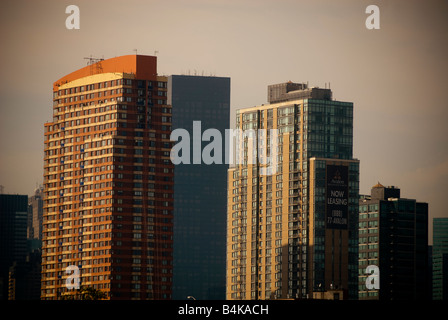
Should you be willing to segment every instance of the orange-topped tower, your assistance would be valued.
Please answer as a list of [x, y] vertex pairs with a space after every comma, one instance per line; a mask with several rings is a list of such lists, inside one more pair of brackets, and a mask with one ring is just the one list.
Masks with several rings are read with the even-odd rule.
[[129, 55], [94, 62], [59, 79], [53, 85], [53, 121], [45, 124], [44, 177], [44, 198], [41, 299], [61, 299], [69, 295], [76, 295], [76, 290], [67, 285], [67, 277], [73, 277], [73, 271], [66, 273], [68, 267], [79, 270], [80, 285], [103, 291], [108, 299], [170, 299], [172, 284], [173, 192], [173, 165], [170, 160], [171, 106], [167, 105], [167, 77], [157, 76], [157, 58], [152, 56]]
[[74, 80], [100, 73], [121, 73], [134, 74], [137, 79], [148, 80], [156, 80], [157, 76], [157, 57], [153, 56], [133, 55], [127, 55], [104, 60], [91, 58], [91, 62], [94, 62], [83, 68], [77, 70], [69, 74], [54, 82], [53, 87], [54, 90], [58, 90], [58, 87]]

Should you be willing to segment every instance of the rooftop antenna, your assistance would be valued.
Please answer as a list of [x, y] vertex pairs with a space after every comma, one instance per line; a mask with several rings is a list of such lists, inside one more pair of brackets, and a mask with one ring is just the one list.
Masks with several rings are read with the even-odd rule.
[[101, 62], [105, 59], [103, 58], [95, 58], [91, 55], [90, 57], [86, 57], [83, 59], [87, 59], [89, 60], [87, 64], [88, 65], [90, 65], [90, 74], [93, 75], [93, 68], [95, 64], [96, 66], [96, 73], [99, 73], [103, 71]]

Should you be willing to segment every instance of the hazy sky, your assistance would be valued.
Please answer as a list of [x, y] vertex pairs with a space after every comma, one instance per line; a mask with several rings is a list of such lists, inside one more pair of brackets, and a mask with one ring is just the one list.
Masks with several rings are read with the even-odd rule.
[[[448, 217], [448, 208], [444, 205], [448, 188], [448, 101], [445, 96], [448, 91], [448, 1], [370, 0], [306, 0], [236, 0], [90, 1], [45, 1], [1, 0], [0, 5], [1, 62], [0, 96], [0, 182], [5, 188], [5, 193], [32, 194], [37, 182], [42, 184], [43, 164], [43, 124], [52, 119], [52, 83], [67, 74], [86, 65], [85, 57], [108, 58], [130, 54], [158, 55], [158, 74], [201, 74], [231, 77], [231, 110], [267, 103], [267, 85], [286, 81], [307, 82], [312, 86], [330, 85], [335, 99], [354, 102], [354, 157], [361, 161], [360, 193], [370, 193], [370, 187], [379, 182], [400, 187], [403, 197], [429, 202], [431, 232], [433, 217]], [[368, 30], [365, 26], [366, 6], [376, 4], [380, 10], [380, 30]], [[65, 8], [72, 3], [80, 8], [80, 30], [67, 30]]]

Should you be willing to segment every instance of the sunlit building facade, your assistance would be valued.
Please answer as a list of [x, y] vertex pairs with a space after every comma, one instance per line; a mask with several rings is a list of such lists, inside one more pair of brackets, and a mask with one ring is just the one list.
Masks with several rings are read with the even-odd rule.
[[65, 76], [53, 84], [53, 120], [45, 124], [43, 229], [42, 250], [42, 276], [41, 299], [59, 299], [75, 293], [73, 277], [79, 272], [80, 286], [92, 287], [105, 293], [108, 299], [170, 299], [172, 290], [173, 214], [173, 166], [170, 160], [171, 107], [167, 103], [167, 77], [157, 76], [157, 58], [151, 56], [131, 55], [104, 60], [91, 60], [89, 65]]
[[[312, 298], [316, 292], [342, 291], [341, 299], [357, 299], [357, 225], [359, 178], [359, 161], [352, 158], [353, 142], [353, 103], [332, 100], [331, 89], [310, 88], [305, 84], [288, 82], [268, 87], [268, 104], [237, 110], [236, 128], [242, 131], [239, 142], [239, 157], [229, 170], [228, 181], [227, 256], [227, 299], [301, 299]], [[252, 129], [256, 136], [266, 128], [265, 138], [256, 140], [248, 134]], [[262, 152], [271, 162], [259, 157]]]

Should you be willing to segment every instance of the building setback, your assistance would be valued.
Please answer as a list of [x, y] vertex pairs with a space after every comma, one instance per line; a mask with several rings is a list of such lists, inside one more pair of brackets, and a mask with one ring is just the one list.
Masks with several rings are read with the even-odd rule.
[[201, 300], [213, 299], [225, 299], [225, 266], [227, 172], [228, 166], [222, 157], [222, 163], [207, 164], [201, 161], [197, 164], [193, 164], [193, 144], [201, 145], [200, 152], [209, 142], [205, 141], [201, 143], [201, 136], [193, 142], [193, 121], [200, 125], [201, 133], [209, 129], [217, 129], [223, 139], [230, 120], [230, 78], [180, 75], [173, 75], [168, 78], [168, 103], [172, 105], [172, 117], [173, 129], [185, 129], [190, 135], [190, 164], [182, 163], [175, 165], [174, 202], [175, 217], [174, 236], [173, 299], [186, 299], [188, 295]]
[[432, 300], [448, 300], [448, 218], [433, 218], [433, 256], [432, 273], [433, 279], [432, 284]]
[[42, 299], [59, 299], [64, 295], [71, 295], [75, 290], [67, 286], [66, 279], [74, 276], [76, 271], [66, 272], [67, 267], [79, 269], [80, 285], [94, 288], [105, 292], [108, 299], [170, 299], [172, 292], [173, 212], [173, 165], [170, 160], [171, 107], [167, 103], [167, 77], [157, 76], [157, 58], [151, 56], [130, 55], [103, 60], [92, 60], [90, 64], [63, 77], [53, 84], [53, 120], [45, 124], [43, 241], [42, 248]]
[[[378, 300], [420, 300], [429, 298], [427, 283], [428, 279], [427, 265], [428, 257], [428, 204], [400, 197], [400, 189], [395, 187], [385, 187], [379, 183], [371, 188], [371, 195], [361, 196], [359, 202], [359, 300], [371, 299]], [[366, 283], [367, 274], [366, 269], [368, 265], [377, 266], [379, 271], [379, 288], [367, 288]]]
[[[357, 299], [357, 255], [357, 246], [359, 171], [359, 161], [352, 158], [353, 140], [353, 103], [332, 100], [331, 89], [309, 88], [306, 84], [290, 82], [268, 86], [268, 104], [237, 110], [236, 128], [241, 130], [239, 157], [228, 172], [227, 266], [226, 299], [299, 299], [327, 297], [346, 299]], [[270, 129], [277, 129], [277, 136], [271, 134]], [[259, 138], [265, 128], [265, 138]]]

